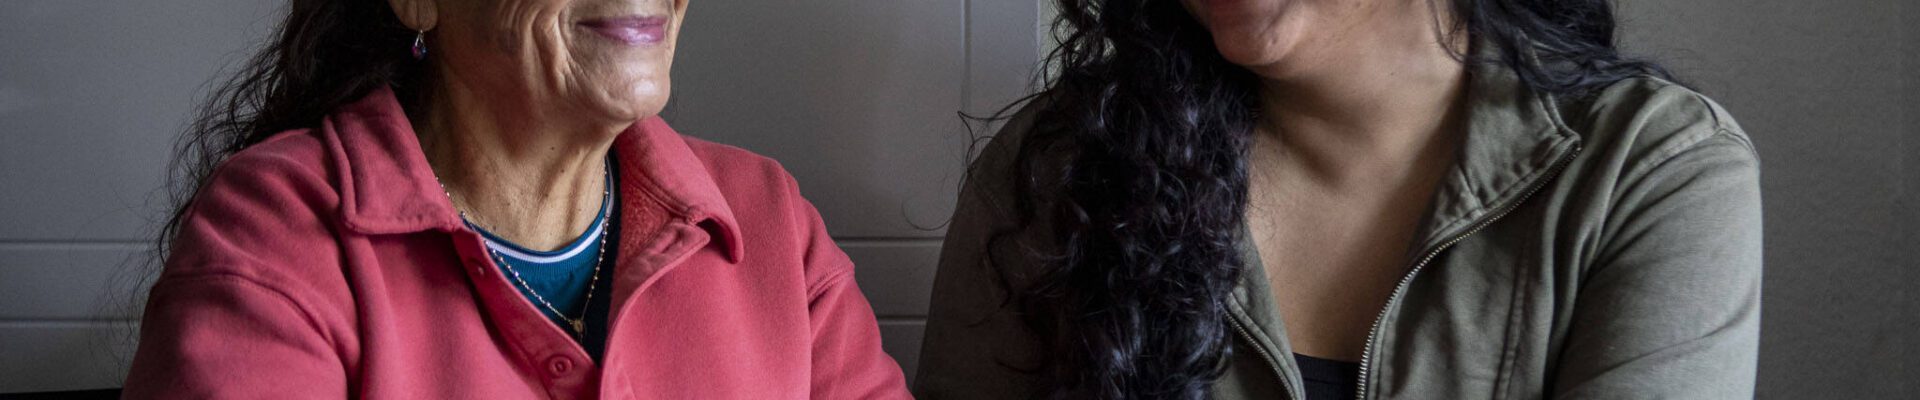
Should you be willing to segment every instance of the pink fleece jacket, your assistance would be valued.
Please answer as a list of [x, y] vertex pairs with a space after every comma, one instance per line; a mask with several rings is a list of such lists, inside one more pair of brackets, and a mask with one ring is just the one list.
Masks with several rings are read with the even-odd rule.
[[793, 180], [776, 162], [740, 149], [681, 136], [656, 117], [639, 122], [616, 139], [621, 218], [607, 350], [600, 365], [523, 297], [486, 257], [481, 236], [466, 228], [438, 184], [392, 91], [383, 88], [325, 118], [319, 128], [281, 133], [226, 160], [194, 201], [144, 313], [140, 345], [124, 392], [128, 398], [617, 399], [908, 398], [899, 366], [882, 351], [873, 311], [855, 284], [852, 264], [830, 239], [815, 209], [802, 198]]

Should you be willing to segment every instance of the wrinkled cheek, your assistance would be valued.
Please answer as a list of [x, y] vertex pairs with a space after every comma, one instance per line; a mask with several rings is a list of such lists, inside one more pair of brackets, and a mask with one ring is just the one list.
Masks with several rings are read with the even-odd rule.
[[567, 34], [551, 24], [542, 24], [529, 31], [533, 33], [527, 36], [528, 51], [521, 53], [535, 62], [534, 66], [546, 76], [545, 82], [553, 88], [568, 87], [574, 76], [581, 74], [580, 66], [575, 63], [573, 53], [569, 47]]

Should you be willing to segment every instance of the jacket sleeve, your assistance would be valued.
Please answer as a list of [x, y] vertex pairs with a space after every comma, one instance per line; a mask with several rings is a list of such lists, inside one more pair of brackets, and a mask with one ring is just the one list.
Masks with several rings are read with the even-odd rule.
[[341, 359], [313, 316], [299, 307], [287, 294], [240, 275], [228, 274], [167, 277], [154, 286], [141, 324], [140, 342], [123, 392], [128, 399], [237, 399], [241, 398], [334, 399], [346, 398], [348, 385]]
[[[971, 165], [951, 219], [938, 264], [925, 333], [914, 383], [916, 395], [928, 399], [1011, 399], [1031, 397], [1042, 348], [1039, 339], [1012, 308], [1011, 302], [1017, 285], [1005, 271], [1020, 271], [1026, 261], [1022, 256], [1026, 245], [1009, 243], [1031, 238], [1028, 233], [1045, 229], [1026, 230], [997, 242], [995, 237], [1012, 231], [1018, 224], [1011, 216], [1012, 195], [1010, 170], [1022, 133], [1015, 129], [1002, 130]], [[1007, 124], [1010, 129], [1028, 125], [1025, 110]]]
[[1762, 229], [1757, 157], [1744, 137], [1719, 129], [1693, 144], [1653, 160], [1624, 176], [1615, 212], [1607, 219], [1594, 260], [1582, 278], [1567, 340], [1554, 379], [1552, 397], [1563, 399], [1622, 398], [1732, 399], [1753, 397], [1758, 350], [1762, 263]]
[[174, 241], [166, 265], [151, 290], [141, 324], [139, 343], [123, 393], [129, 398], [225, 399], [230, 398], [345, 398], [350, 386], [345, 354], [357, 354], [349, 306], [324, 301], [348, 298], [344, 284], [323, 277], [337, 277], [340, 253], [328, 227], [315, 210], [332, 209], [325, 172], [306, 167], [313, 164], [267, 151], [237, 155], [221, 165], [194, 199]]
[[812, 369], [810, 397], [814, 399], [910, 399], [901, 368], [883, 349], [876, 318], [869, 303], [855, 282], [853, 263], [831, 239], [816, 209], [799, 196], [797, 186], [788, 178], [793, 214], [801, 217], [799, 237], [806, 241], [804, 260], [808, 272], [809, 320], [812, 337]]

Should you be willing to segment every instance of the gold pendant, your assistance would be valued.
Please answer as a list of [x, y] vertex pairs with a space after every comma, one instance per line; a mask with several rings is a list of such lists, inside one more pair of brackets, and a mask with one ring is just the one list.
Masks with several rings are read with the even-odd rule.
[[577, 334], [584, 334], [584, 319], [574, 319], [569, 321], [571, 326], [576, 333]]

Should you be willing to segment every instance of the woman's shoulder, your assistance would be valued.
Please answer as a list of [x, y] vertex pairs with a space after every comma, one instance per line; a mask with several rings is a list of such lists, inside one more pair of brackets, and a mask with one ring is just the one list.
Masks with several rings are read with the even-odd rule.
[[1026, 148], [1040, 135], [1036, 133], [1039, 115], [1045, 112], [1048, 103], [1043, 94], [1029, 98], [1004, 116], [975, 121], [980, 131], [992, 131], [991, 136], [977, 135], [971, 138], [968, 154], [971, 158], [966, 171], [963, 196], [986, 196], [985, 200], [991, 203], [1007, 203], [1012, 195], [1022, 169], [1021, 164], [1029, 162], [1028, 157], [1041, 157], [1028, 153], [1037, 152]]
[[750, 264], [782, 269], [796, 264], [805, 276], [810, 290], [853, 268], [853, 264], [834, 244], [817, 209], [802, 195], [801, 184], [775, 159], [735, 146], [711, 142], [683, 135], [689, 149], [707, 171], [738, 229], [735, 239], [740, 240], [748, 260]]
[[754, 179], [766, 179], [785, 174], [785, 169], [777, 160], [737, 146], [713, 142], [691, 136], [680, 135], [688, 147], [706, 168], [717, 173], [721, 171], [750, 173]]
[[[1577, 106], [1562, 106], [1561, 113], [1569, 128], [1580, 136], [1583, 151], [1565, 174], [1576, 178], [1561, 186], [1591, 201], [1584, 203], [1599, 208], [1583, 217], [1567, 219], [1591, 222], [1598, 238], [1619, 237], [1621, 230], [1642, 229], [1657, 225], [1714, 227], [1757, 226], [1760, 206], [1760, 159], [1750, 138], [1724, 107], [1700, 92], [1664, 79], [1640, 76], [1612, 84]], [[1722, 240], [1716, 235], [1703, 235], [1687, 239]], [[1664, 243], [1671, 249], [1682, 244]]]
[[802, 184], [779, 161], [743, 148], [682, 135], [689, 149], [711, 179], [715, 188], [742, 232], [792, 232], [794, 235], [762, 235], [756, 237], [792, 239], [799, 239], [821, 222], [818, 212], [802, 194]]
[[794, 179], [784, 166], [777, 160], [740, 147], [708, 141], [694, 137], [681, 135], [688, 147], [714, 181], [724, 196], [728, 197], [730, 202], [737, 202], [741, 199], [776, 200], [790, 196], [797, 196], [797, 193], [786, 193], [789, 186], [795, 185]]
[[290, 264], [303, 264], [314, 255], [322, 253], [314, 243], [319, 241], [331, 242], [333, 226], [324, 216], [332, 216], [339, 203], [330, 175], [324, 143], [312, 130], [302, 129], [282, 132], [240, 151], [220, 162], [193, 196], [182, 219], [173, 248], [173, 260], [169, 262], [169, 273], [218, 272], [213, 270], [260, 267], [280, 261]]
[[323, 140], [314, 129], [297, 129], [279, 133], [233, 154], [214, 167], [195, 197], [192, 209], [198, 211], [216, 208], [234, 207], [255, 203], [275, 203], [283, 211], [274, 217], [304, 216], [315, 212], [312, 208], [337, 203], [327, 149]]
[[[335, 339], [352, 330], [353, 297], [343, 265], [342, 245], [336, 240], [338, 199], [333, 183], [330, 151], [317, 128], [284, 131], [230, 155], [213, 168], [188, 205], [170, 245], [163, 269], [151, 288], [149, 321], [181, 329], [180, 324], [206, 323], [207, 318], [240, 318], [252, 322], [283, 322], [292, 317]], [[155, 315], [173, 316], [154, 321]]]
[[1563, 104], [1573, 104], [1561, 107], [1562, 117], [1574, 131], [1580, 133], [1588, 149], [1597, 149], [1620, 162], [1626, 170], [1650, 168], [1664, 164], [1681, 154], [1704, 149], [1723, 149], [1750, 158], [1757, 158], [1752, 139], [1723, 106], [1695, 89], [1659, 77], [1639, 76], [1621, 80], [1600, 90], [1587, 99]]

